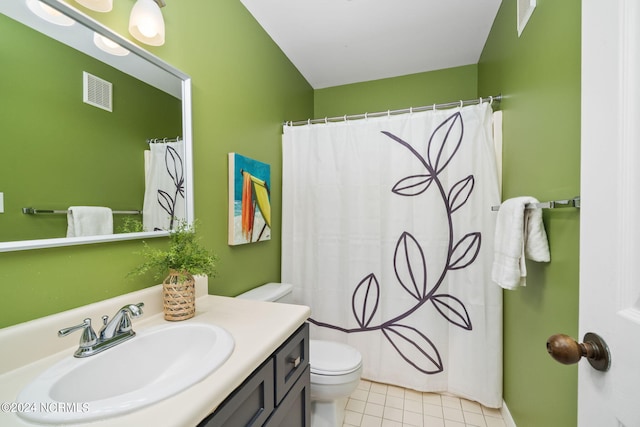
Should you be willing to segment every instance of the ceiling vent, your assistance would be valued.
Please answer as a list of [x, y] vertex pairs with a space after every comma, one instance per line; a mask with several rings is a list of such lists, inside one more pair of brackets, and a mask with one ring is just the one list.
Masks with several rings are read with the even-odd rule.
[[99, 78], [87, 72], [83, 72], [83, 101], [86, 103], [110, 112], [112, 112], [112, 83]]

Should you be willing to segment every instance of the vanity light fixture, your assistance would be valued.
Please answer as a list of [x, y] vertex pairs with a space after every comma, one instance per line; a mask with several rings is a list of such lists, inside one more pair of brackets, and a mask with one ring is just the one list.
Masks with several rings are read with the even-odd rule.
[[163, 17], [160, 8], [166, 6], [164, 0], [137, 0], [130, 14], [129, 31], [131, 35], [141, 42], [149, 45], [158, 46], [163, 45], [165, 40], [165, 27]]
[[85, 7], [98, 12], [111, 12], [113, 5], [113, 0], [77, 0], [75, 1]]
[[96, 46], [103, 51], [116, 56], [125, 56], [129, 54], [129, 51], [110, 39], [94, 31], [93, 41]]
[[73, 25], [75, 21], [67, 16], [63, 14], [59, 11], [53, 8], [48, 5], [37, 0], [27, 0], [26, 3], [31, 12], [32, 12], [39, 17], [51, 23], [62, 26], [69, 26]]

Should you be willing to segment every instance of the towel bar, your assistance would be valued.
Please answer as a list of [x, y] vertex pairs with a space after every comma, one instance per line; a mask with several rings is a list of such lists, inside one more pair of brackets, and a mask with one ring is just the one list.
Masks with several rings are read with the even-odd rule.
[[[580, 208], [580, 196], [570, 199], [550, 201], [537, 203], [530, 203], [524, 206], [527, 209], [534, 209], [538, 208], [549, 209], [562, 208], [569, 207]], [[491, 209], [493, 211], [498, 211], [501, 206], [492, 206]]]
[[[35, 215], [40, 214], [67, 214], [69, 210], [53, 210], [37, 209], [28, 207], [30, 208], [22, 208], [22, 213], [25, 214]], [[138, 215], [143, 212], [139, 210], [115, 210], [111, 212], [114, 214], [121, 214]]]

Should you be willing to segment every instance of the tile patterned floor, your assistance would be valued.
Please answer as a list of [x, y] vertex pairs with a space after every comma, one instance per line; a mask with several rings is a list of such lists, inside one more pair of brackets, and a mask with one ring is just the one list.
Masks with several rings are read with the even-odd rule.
[[399, 387], [362, 380], [359, 385], [357, 390], [352, 393], [346, 406], [344, 427], [507, 427], [499, 410], [484, 407], [475, 402], [451, 396], [432, 393], [423, 393]]

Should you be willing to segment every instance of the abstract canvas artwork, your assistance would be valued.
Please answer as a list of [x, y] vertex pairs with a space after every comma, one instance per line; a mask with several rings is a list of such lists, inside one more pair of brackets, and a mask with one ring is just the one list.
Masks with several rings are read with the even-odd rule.
[[270, 165], [235, 153], [228, 153], [229, 180], [229, 224], [228, 245], [236, 245], [271, 240], [270, 175]]

